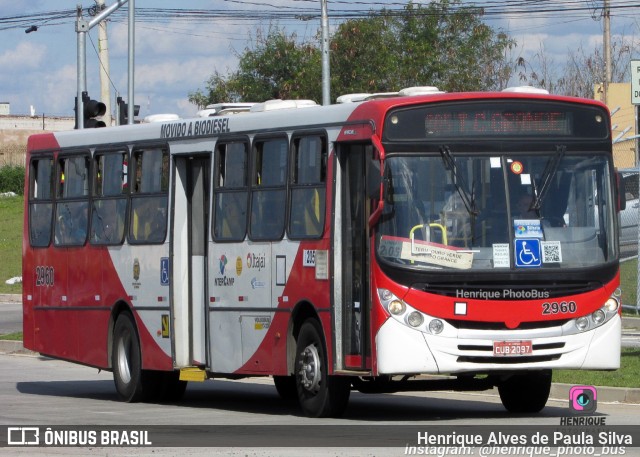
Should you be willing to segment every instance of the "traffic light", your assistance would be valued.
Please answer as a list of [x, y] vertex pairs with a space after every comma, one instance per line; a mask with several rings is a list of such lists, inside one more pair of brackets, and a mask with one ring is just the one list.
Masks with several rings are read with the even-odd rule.
[[[128, 105], [121, 97], [117, 97], [116, 102], [117, 100], [118, 112], [118, 121], [119, 119], [118, 125], [128, 125]], [[134, 105], [134, 119], [139, 113], [140, 109], [140, 105]]]
[[[93, 128], [106, 127], [105, 122], [95, 119], [95, 117], [99, 117], [104, 115], [106, 111], [106, 107], [104, 103], [90, 99], [87, 92], [82, 92], [83, 108], [83, 128]], [[76, 98], [76, 124], [75, 128], [78, 129], [77, 96]]]

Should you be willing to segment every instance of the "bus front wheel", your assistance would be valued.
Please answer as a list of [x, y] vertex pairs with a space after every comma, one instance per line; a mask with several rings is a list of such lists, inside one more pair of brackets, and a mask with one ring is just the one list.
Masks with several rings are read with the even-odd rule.
[[274, 384], [279, 395], [284, 401], [288, 403], [297, 401], [296, 378], [293, 376], [273, 376]]
[[320, 325], [316, 319], [307, 319], [303, 324], [298, 335], [295, 365], [295, 377], [298, 400], [304, 414], [310, 417], [337, 417], [342, 415], [348, 403], [350, 392], [350, 381], [348, 377], [328, 376], [326, 352], [323, 343]]
[[510, 376], [498, 384], [498, 390], [503, 405], [509, 412], [516, 413], [536, 413], [542, 410], [545, 406], [549, 396], [551, 386], [552, 374], [552, 370], [541, 370], [539, 371], [527, 372]]

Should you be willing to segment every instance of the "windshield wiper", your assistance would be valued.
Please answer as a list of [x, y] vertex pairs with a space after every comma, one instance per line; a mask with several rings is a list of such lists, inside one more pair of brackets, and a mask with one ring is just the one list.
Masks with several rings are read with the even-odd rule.
[[454, 159], [448, 146], [444, 145], [440, 149], [441, 156], [446, 169], [450, 172], [452, 181], [457, 191], [460, 196], [467, 211], [473, 218], [479, 214], [475, 204], [475, 196], [474, 187], [469, 193], [463, 174], [459, 173]]
[[535, 210], [539, 217], [542, 204], [544, 198], [557, 171], [560, 163], [566, 151], [566, 146], [562, 145], [557, 145], [555, 154], [548, 160], [540, 179], [541, 185], [539, 190], [536, 185], [534, 178], [532, 181], [534, 196], [534, 200], [531, 206], [531, 209]]

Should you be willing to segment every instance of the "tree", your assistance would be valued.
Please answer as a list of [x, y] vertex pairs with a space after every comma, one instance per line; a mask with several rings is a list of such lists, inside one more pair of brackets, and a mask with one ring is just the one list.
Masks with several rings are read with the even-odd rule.
[[220, 101], [231, 102], [238, 102], [242, 100], [239, 94], [233, 93], [226, 78], [217, 71], [208, 79], [206, 85], [206, 93], [199, 89], [197, 91], [189, 93], [188, 97], [189, 101], [201, 109], [207, 106], [208, 104]]
[[511, 39], [503, 32], [494, 30], [480, 21], [484, 11], [479, 8], [463, 6], [459, 0], [444, 0], [424, 6], [409, 3], [400, 17], [397, 26], [401, 39], [399, 53], [401, 57], [398, 63], [403, 72], [402, 86], [421, 85], [434, 85], [446, 91], [464, 91], [502, 89], [510, 77], [510, 65], [505, 65], [506, 51], [515, 46], [515, 41]]
[[[338, 26], [331, 39], [331, 81], [333, 94], [361, 92], [389, 92], [416, 85], [434, 85], [445, 91], [487, 90], [503, 88], [510, 77], [512, 67], [506, 58], [506, 52], [516, 45], [505, 33], [493, 29], [480, 21], [484, 12], [478, 8], [462, 6], [462, 0], [435, 0], [426, 6], [410, 2], [401, 10], [371, 11], [366, 18], [347, 20]], [[321, 69], [320, 34], [315, 43], [305, 42], [299, 43], [295, 34], [286, 35], [284, 31], [272, 28], [265, 34], [259, 32], [254, 46], [246, 48], [239, 58], [238, 70], [224, 77], [217, 72], [208, 80], [206, 93], [199, 91], [189, 94], [189, 100], [199, 106], [222, 101], [261, 101], [272, 98], [306, 98], [321, 101]]]
[[259, 30], [253, 48], [247, 47], [239, 57], [238, 70], [224, 77], [217, 70], [206, 83], [206, 94], [199, 90], [189, 94], [189, 101], [201, 108], [211, 103], [222, 102], [261, 101], [272, 99], [285, 99], [308, 98], [316, 100], [321, 99], [321, 87], [317, 80], [317, 75], [321, 74], [321, 58], [320, 51], [310, 43], [298, 43], [296, 34], [286, 35], [284, 30], [270, 27], [266, 34]]
[[396, 53], [399, 47], [398, 38], [392, 28], [394, 19], [384, 11], [377, 15], [371, 15], [367, 18], [347, 21], [341, 24], [332, 36], [330, 48], [332, 93], [340, 94], [366, 92], [389, 92], [398, 90], [401, 78]]

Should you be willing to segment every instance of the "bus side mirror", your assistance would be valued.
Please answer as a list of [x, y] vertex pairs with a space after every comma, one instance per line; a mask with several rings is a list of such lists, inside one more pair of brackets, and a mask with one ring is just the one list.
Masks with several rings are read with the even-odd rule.
[[381, 173], [381, 166], [379, 161], [375, 159], [372, 159], [367, 161], [366, 180], [366, 189], [367, 197], [377, 202], [368, 220], [369, 228], [372, 229], [378, 222], [382, 213], [384, 203], [381, 197], [381, 188], [382, 184]]
[[615, 175], [616, 183], [616, 188], [617, 210], [618, 212], [623, 211], [626, 207], [626, 192], [624, 180], [620, 172], [616, 171]]

